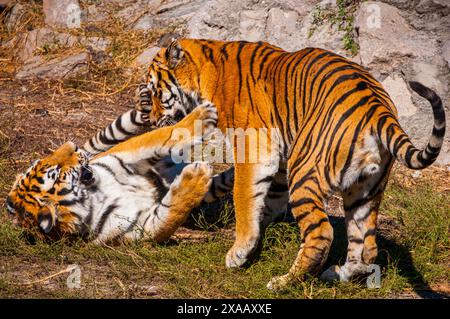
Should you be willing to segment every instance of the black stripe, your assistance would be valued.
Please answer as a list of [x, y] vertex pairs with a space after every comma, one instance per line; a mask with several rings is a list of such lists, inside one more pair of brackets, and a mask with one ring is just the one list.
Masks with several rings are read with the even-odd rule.
[[117, 177], [115, 172], [107, 165], [103, 163], [92, 163], [91, 166], [96, 166], [100, 167], [104, 169], [111, 175], [112, 175], [115, 180], [120, 184], [126, 186], [124, 185], [130, 186], [129, 184], [121, 182]]
[[78, 199], [73, 199], [71, 200], [62, 200], [58, 202], [59, 205], [64, 206], [70, 206], [74, 205], [78, 203]]
[[96, 145], [94, 145], [94, 140], [93, 138], [89, 140], [88, 143], [91, 148], [95, 151], [97, 152], [101, 152], [103, 150], [101, 149], [96, 147]]
[[60, 190], [57, 194], [57, 195], [62, 196], [66, 195], [72, 192], [73, 191], [72, 189], [64, 188]]
[[[256, 55], [258, 51], [261, 47], [262, 46], [262, 42], [260, 40], [255, 47], [252, 53], [250, 60], [250, 71], [251, 77], [255, 85], [256, 81], [254, 73], [254, 62]], [[248, 84], [248, 81], [247, 82]]]
[[109, 216], [118, 206], [115, 204], [110, 204], [103, 213], [95, 229], [94, 234], [95, 237], [98, 237], [99, 233], [100, 235], [102, 231], [107, 220]]
[[312, 204], [316, 205], [316, 201], [310, 198], [302, 198], [302, 199], [292, 202], [291, 203], [291, 208], [294, 209], [300, 206], [306, 205], [308, 204]]
[[160, 174], [156, 172], [152, 169], [151, 169], [146, 173], [146, 177], [151, 181], [152, 185], [156, 188], [157, 192], [155, 201], [157, 202], [161, 202], [163, 198], [168, 191], [168, 189], [164, 183], [164, 182]]
[[258, 82], [261, 79], [264, 66], [268, 59], [271, 55], [277, 52], [278, 51], [272, 50], [267, 54], [265, 55], [260, 64], [259, 69]]
[[128, 175], [135, 175], [136, 173], [127, 166], [122, 159], [115, 155], [109, 155], [114, 158], [118, 161], [120, 166], [121, 166], [123, 170], [125, 170]]
[[127, 131], [123, 126], [122, 124], [122, 120], [123, 116], [120, 116], [115, 122], [115, 126], [118, 131], [122, 134], [127, 136], [134, 135], [134, 133], [132, 132]]
[[329, 218], [325, 217], [321, 219], [316, 223], [311, 224], [303, 231], [302, 240], [303, 240], [313, 231], [318, 228], [324, 223], [327, 223]]
[[433, 127], [432, 135], [438, 138], [443, 138], [445, 134], [445, 126], [441, 127], [443, 128], [439, 128]]
[[238, 88], [238, 100], [240, 103], [240, 98], [242, 86], [242, 66], [241, 59], [240, 55], [243, 48], [247, 42], [240, 41], [238, 47], [236, 57], [238, 69], [239, 78], [238, 76], [239, 81]]

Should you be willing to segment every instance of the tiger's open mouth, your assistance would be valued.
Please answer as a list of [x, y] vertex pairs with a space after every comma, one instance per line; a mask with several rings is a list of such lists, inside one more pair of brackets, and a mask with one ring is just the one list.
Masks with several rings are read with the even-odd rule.
[[81, 183], [87, 186], [88, 186], [94, 183], [95, 181], [95, 179], [92, 168], [87, 164], [85, 164], [81, 166], [80, 176], [79, 179]]

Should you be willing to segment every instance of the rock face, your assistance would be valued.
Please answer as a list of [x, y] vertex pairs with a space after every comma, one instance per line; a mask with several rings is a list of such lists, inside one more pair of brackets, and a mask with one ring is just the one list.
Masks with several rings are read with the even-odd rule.
[[368, 1], [362, 4], [357, 13], [356, 18], [356, 27], [359, 33], [359, 37], [360, 53], [362, 64], [370, 68], [376, 67], [379, 71], [387, 73], [391, 72], [399, 66], [401, 59], [409, 57], [434, 60], [433, 59], [439, 52], [437, 41], [422, 33], [415, 31], [401, 15], [398, 9], [389, 5], [379, 2]]
[[252, 42], [258, 41], [264, 37], [266, 21], [268, 15], [265, 10], [245, 10], [240, 12], [239, 34], [242, 39], [247, 39]]
[[443, 56], [447, 62], [447, 63], [450, 69], [450, 34], [449, 37], [445, 38], [443, 42], [444, 43], [442, 48], [443, 54]]
[[43, 0], [43, 10], [45, 17], [45, 23], [50, 26], [58, 27], [71, 28], [79, 28], [81, 25], [81, 16], [82, 12], [79, 4], [77, 0]]
[[16, 1], [17, 0], [0, 0], [0, 6], [9, 6], [13, 5]]
[[39, 56], [30, 59], [19, 71], [16, 75], [16, 79], [30, 79], [34, 78], [49, 79], [64, 79], [83, 74], [87, 74], [88, 70], [89, 54], [84, 52], [61, 58], [57, 58], [47, 61], [43, 57]]
[[389, 76], [381, 83], [390, 96], [392, 100], [396, 106], [400, 117], [408, 117], [413, 115], [417, 113], [417, 107], [413, 104], [411, 94], [409, 90], [405, 81], [399, 76], [395, 75], [393, 76]]
[[[450, 82], [448, 62], [446, 52], [448, 48], [446, 37], [440, 39], [436, 34], [436, 25], [416, 21], [416, 28], [405, 18], [413, 19], [402, 11], [385, 3], [370, 1], [361, 4], [356, 14], [355, 26], [358, 30], [361, 62], [377, 79], [381, 81], [393, 100], [399, 112], [400, 124], [418, 148], [425, 146], [430, 135], [433, 124], [433, 119], [431, 107], [427, 101], [411, 91], [405, 81], [416, 80], [435, 90], [442, 97], [444, 105], [450, 105], [448, 86]], [[437, 160], [437, 164], [450, 165], [450, 155], [449, 151], [450, 139], [448, 133], [443, 150]], [[450, 123], [450, 112], [447, 106], [447, 123]], [[427, 25], [434, 29], [432, 33], [425, 30]], [[400, 4], [401, 7], [407, 7], [410, 2]], [[435, 17], [436, 23], [440, 23], [439, 17]], [[443, 19], [449, 18], [443, 13]], [[393, 3], [399, 1], [389, 1]]]
[[332, 50], [340, 54], [349, 55], [343, 48], [342, 40], [344, 33], [326, 22], [316, 28], [314, 33], [310, 34], [313, 27], [313, 10], [320, 1], [268, 1], [232, 0], [228, 1], [222, 0], [213, 0], [204, 3], [200, 10], [194, 14], [187, 24], [187, 35], [192, 38], [209, 38], [223, 40], [265, 41], [289, 51], [294, 51], [309, 46], [320, 47]]
[[18, 3], [12, 7], [12, 8], [6, 20], [6, 26], [9, 31], [13, 31], [16, 28], [20, 18], [25, 8], [22, 4]]
[[[70, 34], [66, 29], [95, 30], [96, 23], [105, 24], [112, 18], [119, 20], [123, 25], [123, 29], [132, 32], [151, 32], [155, 30], [172, 32], [152, 43], [131, 62], [129, 68], [130, 73], [142, 72], [160, 48], [166, 46], [172, 37], [183, 37], [225, 40], [265, 41], [289, 51], [295, 51], [308, 46], [325, 48], [347, 57], [367, 68], [382, 84], [390, 95], [398, 110], [401, 125], [418, 147], [423, 147], [429, 138], [433, 122], [430, 104], [411, 90], [407, 83], [412, 80], [419, 81], [437, 91], [447, 108], [447, 122], [450, 123], [450, 91], [450, 0], [401, 0], [361, 1], [354, 14], [353, 38], [359, 46], [359, 53], [353, 58], [343, 45], [349, 34], [340, 28], [338, 23], [332, 23], [320, 14], [328, 10], [339, 12], [336, 1], [326, 0], [121, 0], [106, 0], [84, 1], [81, 8], [78, 0], [43, 0], [43, 11], [47, 27], [21, 31], [15, 40], [1, 44], [13, 49], [18, 60], [24, 64], [17, 74], [17, 78], [63, 78], [87, 72], [89, 59], [97, 61], [96, 55], [108, 58], [112, 51], [111, 39]], [[16, 29], [27, 6], [26, 2], [0, 0], [0, 5], [4, 3], [14, 3], [6, 18], [6, 26], [11, 32]], [[75, 46], [86, 50], [90, 53], [81, 53], [53, 59], [41, 56], [46, 50], [70, 48], [72, 53]], [[437, 161], [441, 164], [450, 165], [450, 134], [447, 134], [444, 149]]]
[[153, 1], [149, 4], [153, 10], [139, 18], [133, 26], [134, 29], [146, 30], [154, 28], [166, 28], [175, 24], [181, 24], [187, 21], [200, 9], [203, 4], [208, 2], [208, 0], [173, 0], [171, 1]]
[[145, 50], [136, 58], [135, 63], [136, 66], [141, 68], [146, 66], [150, 64], [150, 63], [159, 51], [162, 48], [156, 47], [152, 47]]

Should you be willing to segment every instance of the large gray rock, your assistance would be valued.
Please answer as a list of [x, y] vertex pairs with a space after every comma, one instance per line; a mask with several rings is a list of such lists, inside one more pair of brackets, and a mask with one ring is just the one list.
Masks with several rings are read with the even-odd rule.
[[[133, 3], [129, 5], [125, 5], [123, 9], [122, 9], [116, 13], [115, 12], [115, 16], [121, 20], [127, 27], [135, 25], [140, 20], [144, 17], [148, 15], [152, 16], [158, 9], [162, 4], [164, 0], [138, 0]], [[147, 13], [143, 15], [146, 11]]]
[[447, 63], [449, 68], [450, 68], [450, 33], [447, 38], [446, 36], [443, 40], [443, 45], [442, 50], [443, 56]]
[[447, 15], [450, 11], [450, 1], [448, 0], [420, 0], [418, 4], [415, 6], [415, 10], [419, 13], [424, 14], [422, 13], [427, 13], [439, 11], [445, 12]]
[[251, 42], [258, 41], [265, 38], [266, 21], [268, 15], [267, 11], [263, 9], [257, 10], [244, 10], [240, 12], [239, 35], [240, 38]]
[[266, 40], [270, 43], [274, 43], [280, 45], [286, 50], [293, 50], [298, 49], [304, 39], [302, 37], [299, 31], [301, 26], [298, 12], [293, 10], [285, 10], [278, 8], [272, 8], [268, 11], [268, 15], [266, 29]]
[[[298, 15], [302, 17], [305, 16], [312, 11], [313, 8], [321, 2], [323, 1], [319, 0], [274, 0], [272, 1], [267, 1], [273, 6], [278, 7], [281, 9], [289, 11], [295, 11]], [[330, 2], [330, 0], [326, 0], [326, 1]]]
[[15, 29], [20, 21], [21, 17], [25, 14], [26, 8], [27, 7], [20, 3], [16, 3], [11, 9], [9, 13], [6, 18], [5, 24], [8, 30], [11, 31]]
[[56, 58], [48, 61], [40, 56], [34, 57], [26, 62], [16, 75], [16, 79], [31, 79], [35, 78], [46, 79], [65, 79], [88, 73], [89, 54], [85, 52], [80, 53], [69, 56]]
[[418, 58], [432, 62], [435, 64], [440, 63], [436, 57], [439, 53], [439, 46], [437, 40], [424, 33], [414, 30], [401, 15], [398, 9], [387, 4], [379, 2], [369, 1], [361, 4], [356, 15], [355, 25], [359, 33], [359, 39], [360, 53], [362, 64], [370, 69], [377, 69], [378, 72], [388, 74], [400, 66], [405, 58]]
[[[187, 24], [187, 36], [191, 38], [207, 38], [219, 40], [240, 40], [241, 24], [241, 16], [240, 12], [244, 10], [248, 7], [248, 0], [237, 1], [235, 0], [226, 1], [220, 0], [213, 0], [205, 3], [189, 20]], [[242, 18], [247, 19], [245, 13]]]
[[310, 31], [313, 26], [313, 9], [321, 1], [301, 1], [297, 0], [283, 1], [267, 1], [255, 2], [248, 0], [214, 0], [204, 3], [200, 10], [194, 14], [187, 24], [188, 37], [195, 38], [209, 38], [223, 40], [265, 41], [278, 46], [289, 51], [299, 50], [307, 46], [321, 47], [335, 51], [341, 54], [346, 54], [342, 44], [343, 32], [327, 23], [317, 27], [311, 37]]
[[68, 28], [79, 28], [81, 25], [82, 10], [81, 9], [78, 0], [43, 0], [43, 10], [45, 17], [45, 23], [50, 26]]
[[417, 113], [418, 109], [413, 103], [411, 95], [406, 83], [402, 77], [397, 74], [394, 74], [389, 76], [381, 83], [390, 96], [396, 107], [398, 111], [398, 115], [401, 117], [408, 117], [413, 115]]
[[152, 47], [144, 50], [135, 60], [133, 64], [137, 67], [142, 68], [147, 67], [159, 51], [161, 49], [158, 47]]
[[[195, 13], [198, 12], [202, 5], [208, 2], [210, 0], [172, 0], [168, 1], [159, 1], [163, 3], [156, 8], [158, 9], [148, 10], [149, 12], [142, 16], [133, 24], [133, 29], [146, 30], [158, 28], [164, 28], [175, 27], [183, 24], [190, 20]], [[156, 3], [151, 4], [152, 8], [156, 7]]]
[[0, 6], [10, 6], [15, 5], [13, 4], [17, 1], [15, 0], [0, 0]]

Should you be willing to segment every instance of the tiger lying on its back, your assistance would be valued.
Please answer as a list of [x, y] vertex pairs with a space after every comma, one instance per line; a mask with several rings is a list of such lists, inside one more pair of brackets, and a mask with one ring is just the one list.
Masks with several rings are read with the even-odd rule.
[[[28, 228], [38, 226], [48, 236], [52, 238], [67, 234], [74, 234], [83, 236], [98, 243], [112, 240], [123, 239], [132, 240], [148, 236], [159, 242], [167, 239], [186, 219], [191, 210], [204, 199], [210, 201], [228, 191], [232, 182], [232, 174], [227, 176], [219, 175], [211, 179], [211, 169], [206, 163], [179, 164], [175, 165], [168, 156], [175, 142], [171, 137], [173, 129], [187, 128], [193, 133], [193, 120], [202, 119], [204, 128], [214, 124], [217, 116], [214, 109], [209, 104], [200, 106], [189, 116], [175, 126], [152, 131], [130, 139], [111, 148], [115, 144], [143, 130], [146, 115], [136, 111], [126, 112], [104, 130], [91, 139], [85, 146], [91, 155], [110, 149], [89, 160], [87, 154], [72, 143], [66, 143], [48, 157], [37, 161], [23, 174], [19, 175], [7, 199], [7, 209], [20, 225]], [[180, 141], [191, 144], [191, 140]], [[220, 191], [214, 188], [220, 187]]]
[[[338, 192], [343, 196], [348, 239], [347, 259], [342, 267], [334, 266], [324, 273], [324, 278], [347, 281], [354, 275], [365, 273], [377, 255], [375, 236], [378, 210], [394, 159], [413, 169], [422, 169], [432, 164], [440, 152], [445, 131], [445, 115], [441, 100], [436, 93], [417, 82], [411, 82], [411, 88], [431, 103], [434, 115], [434, 127], [428, 144], [424, 150], [416, 149], [398, 122], [396, 108], [383, 87], [362, 67], [338, 55], [322, 49], [306, 48], [297, 52], [288, 52], [266, 43], [231, 42], [185, 39], [170, 44], [168, 48], [162, 48], [149, 66], [147, 84], [152, 97], [150, 121], [158, 126], [171, 124], [183, 118], [201, 101], [211, 102], [217, 107], [219, 119], [218, 126], [223, 132], [228, 128], [266, 128], [269, 133], [273, 127], [279, 132], [272, 140], [276, 146], [271, 157], [259, 158], [257, 163], [235, 163], [234, 201], [236, 214], [236, 240], [226, 257], [226, 265], [231, 268], [243, 265], [255, 251], [264, 228], [280, 212], [285, 210], [288, 198], [294, 216], [299, 224], [302, 242], [298, 255], [288, 274], [273, 279], [269, 284], [269, 288], [281, 288], [305, 273], [319, 271], [326, 260], [333, 238], [333, 229], [326, 214], [324, 202], [331, 193]], [[280, 179], [288, 180], [288, 187], [274, 187], [274, 183], [281, 186]], [[275, 188], [280, 191], [277, 197], [270, 197], [270, 191]], [[252, 151], [258, 150], [258, 145], [254, 145]]]

